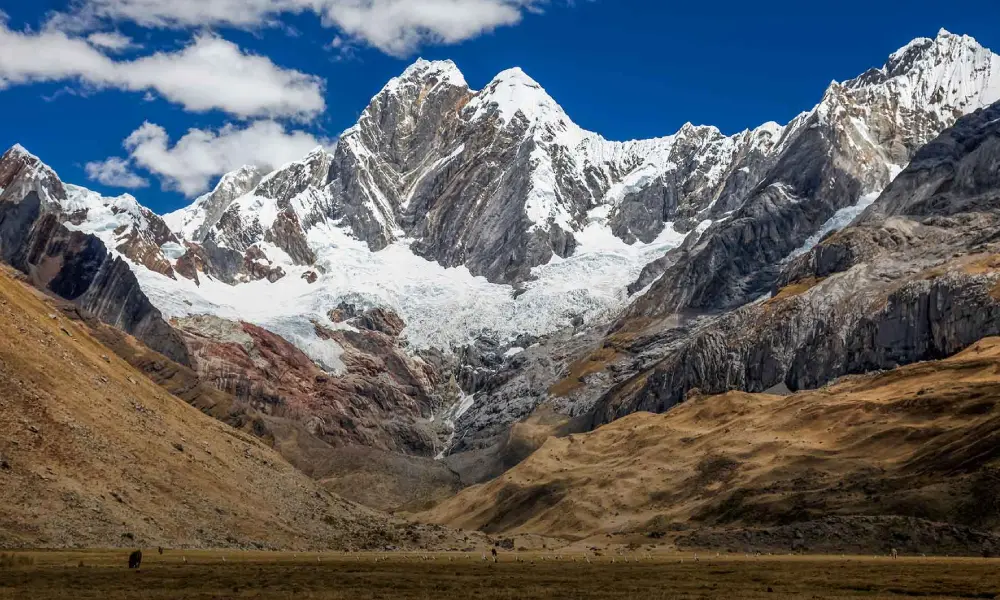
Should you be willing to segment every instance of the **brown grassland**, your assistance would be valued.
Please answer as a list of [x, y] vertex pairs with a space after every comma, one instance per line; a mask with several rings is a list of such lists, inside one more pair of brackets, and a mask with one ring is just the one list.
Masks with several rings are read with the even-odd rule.
[[296, 599], [364, 600], [535, 599], [702, 599], [806, 598], [817, 599], [864, 598], [993, 598], [1000, 595], [1000, 561], [970, 558], [922, 558], [770, 556], [755, 558], [741, 555], [703, 556], [667, 554], [632, 556], [626, 565], [619, 555], [613, 564], [608, 553], [588, 564], [581, 555], [563, 556], [521, 555], [516, 563], [514, 554], [501, 554], [500, 564], [483, 562], [480, 555], [360, 554], [225, 553], [167, 551], [163, 556], [149, 550], [138, 573], [125, 568], [127, 551], [24, 552], [32, 564], [0, 568], [0, 599], [204, 599]]
[[[821, 389], [786, 396], [733, 392], [718, 396], [694, 396], [665, 414], [635, 413], [590, 432], [549, 439], [524, 461], [494, 480], [471, 487], [416, 517], [422, 521], [496, 534], [533, 534], [573, 540], [596, 539], [621, 533], [642, 535], [708, 528], [759, 528], [843, 517], [846, 524], [838, 537], [828, 524], [806, 535], [797, 551], [808, 553], [888, 552], [887, 546], [905, 543], [887, 534], [867, 534], [858, 517], [921, 519], [939, 530], [921, 544], [911, 524], [898, 533], [915, 544], [908, 553], [959, 554], [934, 536], [957, 524], [988, 532], [1000, 525], [1000, 507], [993, 481], [1000, 482], [1000, 338], [985, 338], [957, 355], [863, 376], [848, 376]], [[721, 549], [778, 551], [734, 534], [728, 542], [707, 546]], [[705, 548], [702, 537], [687, 548]], [[980, 554], [973, 543], [962, 554]]]

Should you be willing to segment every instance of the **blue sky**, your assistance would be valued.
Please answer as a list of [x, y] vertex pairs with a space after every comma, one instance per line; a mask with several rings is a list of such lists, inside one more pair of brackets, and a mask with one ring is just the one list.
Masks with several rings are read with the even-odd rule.
[[[729, 134], [771, 120], [783, 122], [816, 104], [829, 81], [849, 78], [883, 63], [888, 54], [918, 36], [934, 36], [940, 28], [971, 35], [988, 47], [1000, 50], [1000, 2], [977, 0], [942, 3], [925, 1], [845, 0], [837, 2], [669, 2], [646, 0], [577, 0], [572, 3], [532, 0], [323, 0], [330, 8], [322, 15], [285, 9], [303, 0], [84, 0], [71, 4], [65, 0], [0, 0], [8, 20], [0, 39], [0, 108], [4, 117], [0, 146], [20, 142], [56, 169], [64, 179], [113, 195], [126, 190], [108, 182], [142, 186], [129, 190], [154, 210], [167, 211], [186, 204], [232, 160], [276, 161], [320, 141], [330, 140], [353, 123], [372, 95], [417, 57], [454, 60], [474, 88], [482, 87], [500, 70], [517, 65], [542, 84], [578, 124], [616, 140], [672, 134], [686, 121], [715, 125]], [[172, 145], [193, 127], [204, 134], [181, 151]], [[250, 15], [255, 9], [262, 15], [256, 22], [233, 23], [230, 14]], [[248, 11], [205, 12], [213, 2], [226, 9], [246, 3]], [[87, 45], [80, 41], [96, 32], [117, 36]], [[198, 37], [207, 63], [189, 52]], [[456, 7], [447, 14], [433, 12], [450, 3]], [[130, 150], [122, 145], [135, 132]], [[147, 60], [157, 52], [164, 60]], [[151, 15], [149, 5], [164, 14]]]

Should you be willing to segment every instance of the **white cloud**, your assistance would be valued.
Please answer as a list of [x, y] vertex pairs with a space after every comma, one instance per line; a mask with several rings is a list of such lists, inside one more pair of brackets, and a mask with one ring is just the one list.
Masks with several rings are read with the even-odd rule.
[[423, 0], [419, 2], [404, 0], [326, 0], [323, 9], [324, 20], [356, 39], [364, 41], [390, 54], [407, 55], [426, 43], [452, 44], [476, 37], [501, 26], [513, 25], [520, 21], [525, 2], [514, 0]]
[[[279, 67], [266, 57], [244, 52], [235, 44], [214, 35], [199, 34], [187, 46], [172, 52], [161, 51], [129, 60], [114, 60], [87, 42], [50, 27], [38, 33], [13, 31], [0, 19], [0, 89], [16, 84], [73, 80], [98, 88], [114, 88], [138, 92], [151, 91], [192, 111], [221, 110], [242, 118], [281, 117], [307, 120], [324, 111], [323, 82], [318, 77]], [[109, 38], [97, 38], [106, 43]]]
[[288, 131], [279, 123], [267, 120], [254, 122], [243, 128], [227, 125], [218, 130], [191, 129], [172, 146], [164, 127], [146, 121], [123, 142], [133, 163], [159, 176], [165, 188], [178, 191], [190, 197], [206, 191], [214, 178], [248, 164], [253, 164], [266, 168], [274, 168], [302, 158], [318, 146], [331, 146], [334, 141], [317, 137], [302, 131]]
[[275, 25], [280, 14], [311, 12], [321, 17], [324, 25], [337, 28], [354, 40], [366, 43], [397, 56], [409, 54], [425, 44], [452, 44], [476, 37], [500, 27], [519, 23], [525, 11], [538, 12], [549, 0], [113, 0], [81, 0], [72, 18], [60, 17], [59, 24], [82, 23], [96, 23], [102, 21], [130, 21], [146, 27], [190, 28], [208, 26], [229, 26], [246, 28]]
[[111, 32], [94, 32], [87, 36], [87, 41], [96, 48], [110, 52], [122, 52], [128, 50], [141, 48], [141, 45], [137, 44], [129, 37], [118, 32], [113, 31]]
[[133, 172], [127, 160], [115, 156], [102, 161], [86, 163], [85, 168], [88, 178], [108, 186], [132, 189], [144, 188], [149, 186], [149, 181], [141, 176]]

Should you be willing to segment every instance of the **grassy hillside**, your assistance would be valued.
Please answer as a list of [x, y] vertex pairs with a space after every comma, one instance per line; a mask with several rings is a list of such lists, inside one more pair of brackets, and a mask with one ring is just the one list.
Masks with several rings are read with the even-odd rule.
[[393, 528], [382, 515], [342, 500], [296, 470], [258, 439], [209, 417], [150, 381], [91, 336], [87, 325], [67, 319], [51, 301], [4, 269], [0, 274], [0, 442], [0, 547], [107, 547], [156, 546], [295, 548], [336, 548], [381, 545], [394, 539]]
[[[712, 397], [693, 395], [685, 403], [664, 415], [634, 414], [590, 433], [552, 439], [520, 465], [494, 481], [468, 489], [419, 516], [427, 521], [493, 532], [533, 533], [578, 539], [610, 533], [676, 539], [679, 544], [725, 548], [767, 545], [827, 551], [896, 544], [926, 551], [992, 548], [997, 539], [989, 532], [1000, 524], [1000, 471], [996, 470], [1000, 446], [1000, 339], [990, 337], [954, 357], [861, 377], [849, 377], [822, 389], [787, 396], [735, 393]], [[912, 531], [901, 539], [884, 539], [898, 531]]]

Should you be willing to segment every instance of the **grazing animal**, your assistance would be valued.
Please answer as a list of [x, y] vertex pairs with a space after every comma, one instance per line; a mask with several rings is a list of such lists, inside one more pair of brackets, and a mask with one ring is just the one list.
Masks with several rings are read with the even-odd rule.
[[129, 569], [139, 569], [141, 564], [142, 558], [142, 553], [139, 549], [130, 554], [128, 564]]
[[164, 551], [163, 547], [158, 547], [158, 553], [161, 555], [163, 555]]

